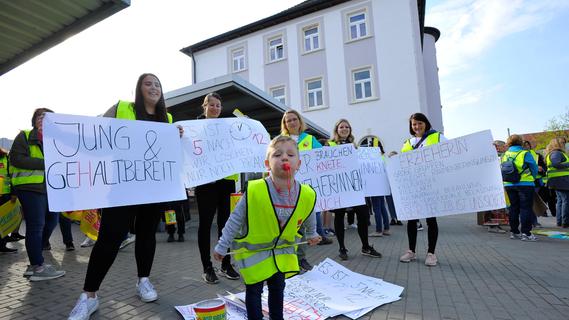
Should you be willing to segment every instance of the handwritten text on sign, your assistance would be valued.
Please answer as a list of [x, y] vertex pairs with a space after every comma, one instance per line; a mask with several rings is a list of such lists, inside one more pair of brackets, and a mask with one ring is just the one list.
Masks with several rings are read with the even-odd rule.
[[171, 124], [142, 121], [122, 120], [110, 118], [76, 116], [48, 113], [45, 118], [43, 128], [44, 134], [43, 143], [45, 159], [45, 168], [49, 205], [51, 211], [69, 211], [179, 200], [186, 198], [184, 186], [180, 178], [181, 161], [179, 130]]
[[450, 140], [395, 156], [388, 160], [387, 169], [397, 213], [399, 219], [405, 220], [474, 212], [497, 209], [506, 207], [498, 157], [492, 143], [492, 136], [489, 130]]
[[360, 168], [363, 179], [364, 192], [366, 197], [373, 196], [382, 196], [391, 194], [383, 157], [381, 154], [380, 148], [376, 147], [361, 147], [357, 149]]
[[246, 118], [225, 118], [221, 119], [208, 119], [176, 122], [185, 128], [182, 140], [184, 155], [184, 182], [187, 188], [211, 182], [237, 173], [248, 172], [263, 172], [267, 170], [264, 165], [265, 155], [270, 139], [269, 134], [260, 122]]
[[300, 152], [301, 166], [296, 174], [296, 178], [299, 182], [311, 185], [317, 194], [317, 199], [315, 211], [329, 210], [360, 205], [365, 203], [362, 178], [359, 165], [358, 158], [355, 147], [349, 144], [332, 147], [326, 147]]

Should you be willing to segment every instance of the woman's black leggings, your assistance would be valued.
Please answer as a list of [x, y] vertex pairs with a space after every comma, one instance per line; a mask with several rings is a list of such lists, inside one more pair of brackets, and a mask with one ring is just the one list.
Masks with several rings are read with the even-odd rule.
[[[217, 221], [218, 237], [222, 235], [222, 230], [229, 217], [230, 211], [230, 194], [235, 192], [235, 182], [232, 180], [221, 179], [216, 182], [196, 187], [195, 192], [199, 214], [198, 239], [198, 244], [202, 265], [205, 273], [207, 268], [212, 267], [210, 252], [211, 250], [211, 229], [214, 217], [217, 211]], [[230, 256], [226, 255], [222, 262], [222, 268], [226, 267], [230, 262]]]
[[[362, 249], [369, 249], [368, 234], [369, 208], [365, 205], [353, 207], [353, 209], [357, 217], [357, 226], [358, 234], [360, 238], [362, 245]], [[344, 242], [344, 236], [345, 232], [344, 227], [344, 218], [346, 211], [346, 207], [341, 209], [332, 210], [334, 213], [334, 223], [335, 231], [338, 243], [341, 250], [346, 248]]]
[[[435, 217], [431, 217], [426, 219], [427, 224], [428, 228], [428, 253], [432, 253], [434, 254], [438, 237], [438, 226], [437, 221]], [[420, 221], [418, 220], [409, 220], [407, 224], [407, 232], [409, 244], [409, 249], [415, 253], [417, 238], [417, 223]]]
[[88, 292], [94, 292], [98, 291], [103, 280], [114, 261], [117, 255], [121, 243], [129, 230], [133, 218], [134, 220], [136, 232], [135, 255], [138, 273], [138, 277], [148, 277], [152, 267], [156, 245], [156, 240], [155, 235], [158, 223], [163, 212], [163, 205], [158, 203], [140, 205], [106, 208], [102, 210], [99, 234], [90, 256], [84, 286], [84, 290]]

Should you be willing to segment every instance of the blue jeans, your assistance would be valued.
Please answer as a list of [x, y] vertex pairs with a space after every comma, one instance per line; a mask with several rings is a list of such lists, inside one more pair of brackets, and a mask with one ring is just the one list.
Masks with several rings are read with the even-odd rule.
[[387, 210], [385, 206], [385, 196], [375, 196], [370, 198], [371, 200], [376, 226], [375, 225], [376, 232], [381, 232], [384, 230], [389, 230], [389, 219]]
[[323, 228], [323, 226], [321, 212], [316, 212], [316, 219], [317, 225], [316, 230], [318, 234], [322, 237], [326, 236], [325, 235]]
[[59, 213], [55, 212], [50, 212], [48, 208], [47, 194], [20, 190], [16, 192], [22, 207], [26, 224], [25, 244], [30, 264], [34, 266], [41, 265], [45, 262], [42, 253], [42, 239], [48, 239], [56, 226], [58, 221]]
[[562, 225], [569, 225], [569, 190], [555, 190], [557, 198], [556, 203], [556, 214], [557, 224]]
[[391, 219], [398, 220], [396, 212], [392, 195], [387, 195], [386, 198], [387, 205], [389, 210], [389, 212]]
[[[71, 226], [72, 223], [70, 219], [60, 214], [59, 217], [59, 224], [60, 230], [62, 234], [63, 242], [66, 246], [73, 243], [73, 239], [72, 235]], [[51, 235], [51, 233], [44, 232], [44, 236], [42, 238], [42, 243], [43, 247], [46, 247], [50, 245], [49, 240], [51, 239], [46, 235]]]
[[509, 220], [511, 232], [515, 234], [520, 234], [519, 226], [521, 221], [521, 232], [527, 235], [531, 234], [534, 213], [532, 208], [534, 189], [532, 186], [513, 186], [505, 188], [511, 203], [509, 211]]
[[[283, 320], [283, 306], [285, 283], [285, 277], [283, 273], [278, 272], [266, 280], [269, 292], [268, 295], [268, 303], [270, 318], [272, 320]], [[264, 280], [257, 283], [246, 285], [246, 301], [247, 318], [250, 320], [262, 320], [263, 318], [261, 298], [263, 289]]]

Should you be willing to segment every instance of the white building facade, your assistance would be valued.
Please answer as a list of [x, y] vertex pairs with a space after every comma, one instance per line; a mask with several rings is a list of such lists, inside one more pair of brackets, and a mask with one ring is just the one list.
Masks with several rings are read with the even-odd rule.
[[425, 1], [409, 0], [388, 0], [318, 1], [310, 0], [274, 16], [201, 42], [181, 50], [193, 58], [193, 83], [200, 82], [228, 74], [236, 74], [265, 91], [288, 107], [298, 110], [307, 118], [324, 128], [331, 130], [338, 119], [344, 118], [350, 121], [357, 142], [369, 136], [378, 136], [387, 150], [399, 150], [404, 140], [409, 137], [408, 117], [413, 113], [420, 112], [427, 114], [435, 129], [442, 131], [442, 117], [436, 59], [435, 42], [438, 36], [425, 33], [425, 52], [422, 47], [419, 5]]

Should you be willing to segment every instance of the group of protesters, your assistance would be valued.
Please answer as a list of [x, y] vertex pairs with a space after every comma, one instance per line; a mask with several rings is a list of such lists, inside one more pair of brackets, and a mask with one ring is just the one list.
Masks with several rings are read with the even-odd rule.
[[[209, 284], [219, 283], [218, 273], [212, 262], [211, 227], [217, 213], [218, 242], [213, 249], [213, 257], [221, 262], [219, 274], [231, 280], [243, 279], [246, 285], [247, 312], [250, 319], [261, 319], [260, 302], [263, 283], [268, 282], [271, 319], [282, 319], [282, 303], [285, 278], [311, 269], [305, 245], [330, 244], [334, 242], [330, 237], [335, 235], [338, 246], [338, 257], [342, 260], [349, 260], [344, 230], [356, 227], [361, 244], [361, 255], [373, 258], [383, 257], [370, 242], [369, 237], [390, 236], [390, 226], [399, 225], [392, 196], [376, 196], [367, 198], [365, 204], [322, 212], [314, 212], [316, 195], [313, 189], [294, 180], [294, 174], [300, 165], [299, 151], [331, 146], [356, 143], [349, 120], [337, 119], [329, 140], [320, 141], [306, 132], [306, 125], [300, 113], [291, 109], [282, 116], [280, 133], [269, 145], [265, 161], [269, 174], [263, 179], [250, 181], [234, 211], [230, 213], [230, 195], [234, 192], [238, 174], [195, 187], [195, 194], [199, 217], [198, 244], [203, 270], [202, 279]], [[49, 238], [59, 221], [66, 250], [74, 250], [70, 221], [58, 213], [49, 211], [46, 187], [44, 180], [43, 137], [43, 118], [51, 109], [39, 108], [32, 115], [32, 129], [19, 132], [10, 152], [0, 149], [2, 186], [2, 203], [20, 201], [25, 222], [25, 237], [14, 230], [11, 235], [1, 240], [0, 247], [4, 250], [15, 250], [6, 246], [6, 242], [24, 240], [30, 264], [23, 274], [32, 281], [50, 280], [63, 276], [66, 272], [44, 262], [42, 251], [50, 248]], [[88, 319], [99, 307], [98, 290], [130, 232], [136, 233], [135, 250], [137, 273], [136, 293], [144, 303], [158, 300], [158, 294], [149, 279], [156, 249], [156, 231], [163, 213], [173, 204], [148, 203], [101, 209], [98, 237], [92, 249], [81, 294], [68, 319]], [[558, 226], [569, 227], [569, 163], [565, 150], [565, 140], [553, 139], [546, 149], [545, 164], [539, 167], [536, 153], [526, 152], [520, 157], [515, 156], [523, 150], [521, 138], [515, 134], [508, 139], [501, 162], [512, 157], [521, 175], [519, 182], [504, 182], [510, 203], [511, 237], [534, 242], [535, 237], [531, 232], [533, 221], [529, 212], [536, 178], [541, 174], [541, 181], [547, 178], [547, 186], [556, 190]], [[172, 117], [167, 111], [160, 81], [154, 74], [144, 73], [137, 80], [134, 102], [120, 101], [106, 112], [103, 116], [121, 119], [173, 123]], [[433, 129], [425, 114], [417, 113], [410, 116], [408, 126], [410, 138], [404, 141], [400, 152], [406, 152], [446, 141], [445, 136]], [[438, 237], [437, 217], [430, 217], [426, 219], [428, 245], [423, 264], [433, 267], [439, 263], [435, 254]], [[408, 220], [407, 225], [408, 248], [400, 258], [400, 262], [408, 263], [417, 259], [417, 235], [422, 226], [418, 220]], [[209, 93], [203, 98], [201, 119], [217, 119], [222, 113], [222, 97], [216, 93]], [[377, 147], [382, 157], [385, 153], [380, 140], [376, 137], [366, 146]], [[184, 225], [178, 225], [178, 241], [184, 242]], [[375, 222], [375, 232], [369, 233], [371, 214]], [[169, 228], [168, 242], [174, 241], [174, 228]], [[303, 237], [301, 245], [295, 244], [298, 233]], [[183, 127], [178, 126], [180, 138], [184, 133]], [[232, 255], [239, 271], [231, 261]], [[178, 221], [183, 220], [183, 215], [178, 215]], [[345, 226], [346, 212], [349, 220]], [[521, 219], [521, 231], [517, 228]], [[391, 151], [388, 156], [398, 154]]]

